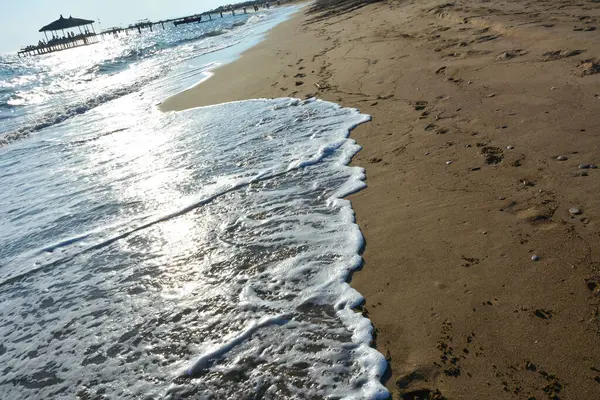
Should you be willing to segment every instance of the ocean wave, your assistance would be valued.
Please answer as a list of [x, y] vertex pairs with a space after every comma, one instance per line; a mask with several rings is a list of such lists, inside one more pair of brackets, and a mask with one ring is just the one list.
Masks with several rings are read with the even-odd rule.
[[89, 111], [106, 103], [132, 93], [138, 91], [150, 82], [165, 74], [167, 71], [160, 71], [159, 73], [145, 78], [137, 82], [102, 93], [85, 98], [74, 104], [70, 104], [60, 108], [56, 108], [52, 111], [37, 115], [26, 121], [22, 122], [21, 127], [15, 130], [3, 133], [0, 133], [0, 146], [5, 146], [15, 141], [24, 139], [33, 133], [60, 123]]
[[121, 71], [136, 62], [153, 56], [155, 54], [163, 48], [157, 44], [153, 44], [146, 47], [132, 49], [124, 54], [114, 58], [106, 60], [89, 68], [87, 72], [90, 74], [112, 74]]
[[153, 54], [162, 47], [156, 43], [149, 46], [138, 48], [132, 49], [124, 55], [120, 56], [117, 60], [130, 61], [136, 61], [140, 59]]
[[185, 44], [212, 37], [216, 37], [228, 33], [228, 30], [220, 28], [206, 32], [198, 36], [189, 38], [184, 38], [176, 41], [169, 44], [168, 47], [176, 47]]
[[[263, 398], [349, 398], [382, 399], [390, 396], [380, 382], [386, 366], [384, 357], [369, 346], [374, 331], [368, 319], [353, 310], [363, 299], [348, 283], [350, 273], [360, 266], [363, 241], [349, 202], [341, 197], [364, 186], [364, 170], [346, 165], [360, 147], [348, 137], [348, 130], [369, 117], [327, 102], [278, 99], [237, 102], [174, 113], [145, 115], [123, 134], [75, 148], [69, 145], [84, 139], [72, 130], [52, 139], [52, 147], [35, 148], [42, 140], [34, 140], [6, 151], [2, 166], [11, 175], [1, 178], [3, 184], [27, 181], [0, 198], [11, 210], [2, 240], [0, 300], [7, 306], [0, 310], [0, 332], [4, 339], [3, 358], [11, 370], [0, 378], [0, 391], [5, 398], [51, 398], [58, 392], [62, 397], [173, 398], [205, 395], [216, 398], [250, 397], [260, 392]], [[83, 127], [86, 131], [116, 123], [106, 117], [97, 127], [92, 117]]]
[[266, 19], [267, 15], [263, 13], [260, 13], [250, 16], [248, 19], [245, 23], [245, 24], [250, 25], [258, 23], [263, 21]]
[[84, 144], [98, 140], [106, 136], [107, 136], [127, 130], [129, 128], [120, 128], [118, 129], [117, 129], [87, 137], [83, 139], [73, 141], [73, 142], [70, 143], [75, 146]]
[[[45, 264], [40, 264], [36, 267], [0, 280], [0, 287], [17, 281], [44, 270], [69, 261], [87, 252], [101, 249], [141, 231], [146, 230], [160, 224], [182, 216], [215, 201], [224, 196], [247, 187], [276, 179], [284, 176], [294, 171], [316, 165], [333, 154], [342, 147], [346, 139], [341, 139], [321, 146], [286, 165], [282, 165], [269, 171], [266, 170], [245, 178], [235, 178], [229, 181], [224, 185], [213, 188], [212, 193], [188, 205], [165, 214], [156, 216], [141, 216], [119, 227], [111, 226], [105, 227], [73, 237], [64, 239], [54, 244], [49, 245], [39, 250], [37, 254], [53, 253], [57, 250], [67, 248], [85, 240], [93, 242], [85, 248], [79, 248], [74, 252]], [[292, 99], [288, 102], [282, 103], [272, 110], [282, 110], [287, 108], [310, 104], [314, 100], [306, 100]], [[127, 130], [127, 128], [121, 128], [116, 130], [97, 135], [93, 137], [72, 142], [73, 145], [79, 145], [94, 141], [109, 135]], [[370, 120], [367, 116], [361, 116], [357, 123], [350, 125], [352, 130], [356, 125]], [[340, 196], [345, 196], [364, 187], [361, 184], [359, 188], [344, 191]], [[350, 159], [346, 157], [343, 162], [349, 163]]]

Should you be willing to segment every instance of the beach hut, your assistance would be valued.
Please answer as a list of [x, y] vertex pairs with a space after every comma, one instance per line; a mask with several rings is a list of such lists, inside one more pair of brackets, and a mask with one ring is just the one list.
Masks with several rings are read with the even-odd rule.
[[81, 35], [88, 33], [90, 31], [86, 28], [82, 32], [81, 27], [85, 27], [89, 25], [91, 28], [93, 33], [95, 33], [94, 26], [93, 27], [94, 21], [85, 19], [69, 17], [70, 18], [65, 18], [60, 14], [60, 18], [45, 26], [40, 29], [39, 32], [43, 32], [48, 40], [47, 32], [52, 32], [54, 37], [54, 32], [62, 31], [64, 38], [65, 34], [65, 29], [78, 28]]

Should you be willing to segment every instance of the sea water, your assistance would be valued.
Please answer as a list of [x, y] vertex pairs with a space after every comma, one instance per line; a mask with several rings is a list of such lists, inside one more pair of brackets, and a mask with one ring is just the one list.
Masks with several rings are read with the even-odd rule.
[[255, 399], [386, 398], [388, 394], [380, 382], [386, 366], [383, 356], [371, 348], [372, 324], [354, 309], [363, 299], [347, 282], [351, 272], [360, 266], [363, 240], [349, 202], [342, 197], [363, 188], [364, 170], [347, 164], [360, 147], [347, 136], [352, 128], [369, 119], [357, 111], [323, 101], [291, 99], [251, 100], [163, 114], [155, 106], [163, 99], [202, 79], [210, 69], [261, 39], [261, 35], [297, 9], [279, 8], [254, 14], [109, 39], [96, 45], [34, 58], [0, 57], [0, 286], [0, 399]]

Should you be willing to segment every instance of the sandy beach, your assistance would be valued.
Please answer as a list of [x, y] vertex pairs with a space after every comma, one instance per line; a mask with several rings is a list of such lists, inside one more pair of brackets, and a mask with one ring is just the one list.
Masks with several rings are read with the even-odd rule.
[[366, 241], [363, 268], [353, 276], [352, 285], [367, 299], [362, 311], [371, 319], [377, 334], [374, 346], [389, 359], [390, 370], [384, 381], [395, 399], [600, 399], [600, 225], [600, 168], [599, 114], [600, 96], [600, 3], [553, 0], [505, 2], [473, 1], [424, 1], [418, 2], [379, 2], [326, 18], [303, 11], [271, 31], [267, 39], [242, 55], [241, 59], [217, 69], [213, 78], [162, 103], [161, 110], [169, 111], [250, 98], [317, 97], [371, 114], [374, 120], [355, 129], [351, 136], [364, 148], [352, 162], [366, 168], [368, 188], [350, 197]]

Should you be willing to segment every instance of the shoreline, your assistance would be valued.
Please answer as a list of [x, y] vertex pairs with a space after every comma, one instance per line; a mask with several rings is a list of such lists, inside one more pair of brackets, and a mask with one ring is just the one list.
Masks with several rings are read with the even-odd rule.
[[[162, 112], [175, 111], [181, 111], [186, 109], [260, 97], [252, 94], [264, 93], [266, 97], [278, 97], [267, 95], [275, 93], [265, 91], [264, 86], [273, 84], [265, 73], [273, 74], [281, 68], [280, 64], [272, 65], [266, 70], [261, 58], [270, 56], [270, 41], [278, 35], [278, 40], [290, 36], [291, 31], [297, 28], [299, 24], [304, 23], [304, 13], [307, 2], [294, 4], [300, 8], [287, 19], [270, 30], [260, 42], [239, 54], [236, 59], [208, 71], [210, 76], [200, 81], [192, 87], [164, 100], [158, 107]], [[260, 67], [261, 73], [253, 72]], [[240, 73], [242, 68], [245, 73]]]
[[[161, 103], [161, 110], [177, 110], [250, 98], [317, 97], [373, 116], [371, 122], [359, 125], [350, 135], [364, 148], [351, 163], [367, 168], [367, 188], [349, 197], [366, 242], [363, 270], [354, 273], [351, 284], [366, 298], [363, 310], [376, 328], [376, 348], [389, 359], [392, 375], [384, 382], [394, 397], [420, 394], [439, 399], [594, 398], [600, 390], [599, 299], [596, 295], [600, 286], [599, 170], [578, 167], [600, 162], [597, 107], [600, 99], [594, 89], [600, 81], [599, 46], [590, 29], [600, 20], [600, 6], [566, 8], [559, 2], [494, 5], [472, 1], [449, 3], [428, 1], [418, 4], [378, 2], [345, 14], [310, 23], [302, 10], [269, 32], [266, 38], [235, 61], [213, 70], [214, 77]], [[581, 213], [569, 213], [575, 206]]]

